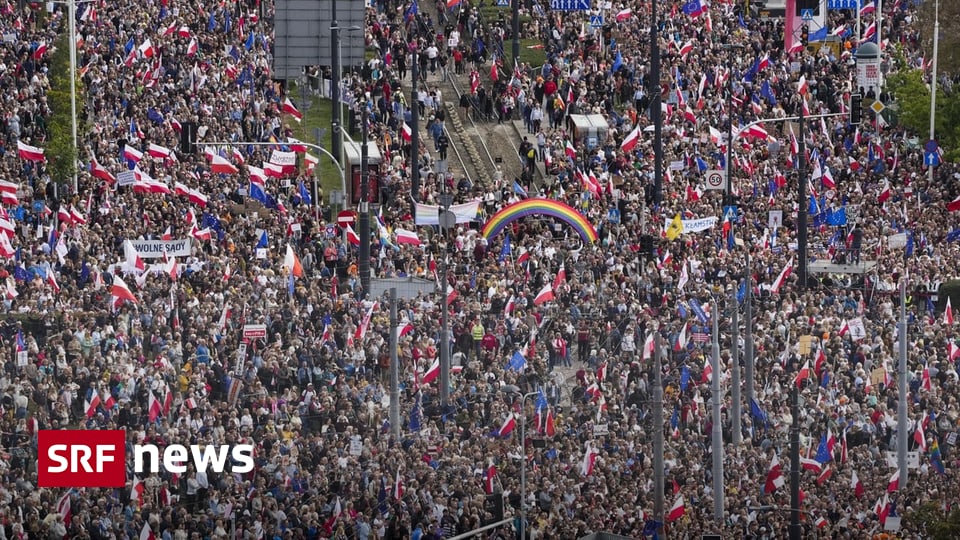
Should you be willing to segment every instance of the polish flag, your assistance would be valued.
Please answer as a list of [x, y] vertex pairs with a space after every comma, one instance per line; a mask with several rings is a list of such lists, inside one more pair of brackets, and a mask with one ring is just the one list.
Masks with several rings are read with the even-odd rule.
[[393, 491], [393, 496], [395, 500], [401, 500], [403, 496], [404, 490], [403, 483], [398, 469], [396, 474], [394, 486]]
[[71, 218], [74, 224], [86, 224], [87, 222], [85, 216], [78, 211], [75, 207], [71, 205], [70, 212]]
[[162, 235], [161, 239], [164, 241], [168, 241], [172, 240], [172, 227], [168, 226]]
[[164, 36], [168, 36], [174, 34], [177, 30], [177, 26], [176, 22], [172, 22], [164, 31], [162, 34]]
[[359, 236], [349, 224], [346, 228], [346, 233], [347, 239], [351, 245], [360, 245], [361, 241]]
[[540, 305], [547, 302], [554, 300], [555, 296], [553, 291], [552, 284], [546, 284], [536, 296], [534, 300], [534, 305]]
[[412, 131], [409, 125], [403, 122], [401, 135], [404, 141], [410, 142], [412, 139]]
[[71, 503], [71, 492], [69, 489], [60, 499], [57, 504], [57, 511], [62, 518], [64, 523], [68, 524], [72, 522]]
[[198, 51], [198, 42], [196, 38], [192, 38], [188, 45], [187, 52], [187, 56], [190, 57], [194, 56]]
[[186, 38], [190, 37], [191, 33], [189, 27], [185, 25], [179, 27], [178, 32], [178, 36], [182, 38]]
[[55, 275], [52, 269], [47, 272], [47, 281], [50, 285], [52, 289], [55, 294], [59, 294], [61, 289], [58, 283], [57, 283]]
[[625, 152], [629, 152], [635, 147], [639, 140], [641, 135], [641, 128], [639, 123], [628, 135], [621, 144], [621, 149]]
[[125, 144], [123, 154], [124, 158], [135, 163], [139, 163], [143, 157], [143, 153], [138, 150], [129, 144]]
[[944, 313], [944, 325], [954, 325], [954, 319], [952, 310], [952, 306], [950, 297], [948, 295], [946, 306]]
[[798, 86], [797, 93], [802, 96], [805, 96], [809, 91], [809, 86], [804, 74], [801, 76], [798, 82]]
[[201, 207], [201, 208], [205, 208], [208, 202], [208, 198], [202, 193], [198, 190], [194, 189], [189, 191], [188, 195], [188, 199], [193, 203]]
[[860, 15], [861, 17], [875, 12], [876, 7], [872, 0], [869, 4], [863, 5], [860, 9]]
[[285, 99], [282, 105], [282, 112], [289, 114], [295, 118], [298, 123], [301, 122], [303, 116], [301, 112], [300, 112], [289, 98], [285, 98]]
[[742, 132], [742, 136], [753, 137], [758, 139], [765, 140], [769, 139], [769, 134], [761, 124], [755, 124], [748, 127]]
[[291, 151], [298, 153], [305, 153], [308, 149], [306, 145], [301, 141], [295, 138], [291, 137], [287, 137], [287, 144]]
[[313, 171], [316, 166], [319, 162], [319, 158], [307, 152], [308, 153], [304, 153], [304, 161], [306, 168], [308, 172]]
[[923, 424], [922, 421], [918, 420], [916, 429], [914, 433], [914, 439], [917, 445], [921, 452], [926, 452], [926, 440], [923, 428]]
[[833, 474], [833, 470], [830, 465], [826, 465], [822, 471], [818, 476], [816, 482], [818, 486], [822, 486]]
[[151, 40], [148, 38], [138, 47], [138, 51], [144, 58], [150, 58], [155, 55], [156, 51], [152, 44]]
[[259, 185], [262, 187], [265, 187], [267, 176], [264, 169], [256, 167], [251, 165], [247, 165], [250, 181]]
[[552, 285], [552, 290], [557, 290], [566, 280], [566, 276], [565, 267], [564, 263], [561, 263], [554, 281]]
[[859, 479], [857, 474], [855, 470], [852, 473], [850, 487], [853, 488], [855, 495], [858, 499], [864, 495], [865, 491], [864, 487], [862, 483]]
[[211, 163], [211, 172], [217, 174], [238, 174], [238, 169], [225, 158], [217, 154], [213, 156]]
[[794, 54], [802, 52], [804, 49], [802, 42], [797, 41], [799, 42], [794, 42], [793, 44], [787, 52], [789, 53], [787, 54]]
[[506, 419], [502, 424], [498, 430], [497, 435], [502, 438], [509, 436], [516, 427], [517, 423], [514, 413], [510, 413]]
[[282, 165], [277, 165], [269, 162], [265, 162], [262, 169], [266, 177], [281, 178], [284, 176], [284, 170]]
[[576, 159], [577, 152], [571, 140], [567, 139], [565, 142], [565, 153], [568, 157], [572, 159]]
[[175, 156], [173, 155], [172, 150], [163, 146], [152, 143], [150, 143], [148, 147], [147, 153], [152, 157], [160, 159], [175, 159]]
[[707, 358], [705, 361], [701, 376], [701, 385], [712, 381], [712, 369], [711, 359]]
[[900, 472], [899, 467], [893, 474], [890, 478], [887, 488], [887, 493], [892, 493], [898, 490], [899, 486], [899, 480]]
[[809, 360], [807, 360], [796, 376], [796, 384], [799, 389], [802, 385], [803, 381], [811, 377], [811, 373]]
[[91, 174], [96, 178], [98, 178], [112, 184], [116, 182], [115, 176], [110, 173], [107, 169], [98, 163], [96, 159], [91, 160], [90, 170]]
[[768, 469], [764, 489], [764, 493], [769, 494], [775, 492], [777, 488], [782, 488], [785, 484], [785, 480], [783, 476], [777, 453], [775, 453]]
[[865, 42], [870, 40], [876, 32], [876, 23], [875, 21], [869, 25], [863, 33], [861, 40], [861, 42]]
[[616, 13], [615, 18], [617, 22], [621, 22], [627, 20], [633, 16], [633, 10], [628, 8], [629, 9], [624, 9]]
[[439, 359], [436, 359], [422, 376], [419, 382], [424, 385], [428, 385], [436, 379], [437, 379], [440, 373], [440, 366]]
[[28, 145], [20, 141], [17, 142], [19, 157], [22, 159], [30, 161], [44, 161], [44, 149]]
[[667, 523], [675, 521], [684, 515], [685, 509], [684, 499], [681, 494], [675, 501], [671, 507], [666, 517]]
[[801, 466], [803, 469], [811, 471], [819, 475], [822, 470], [822, 465], [818, 461], [801, 456], [800, 460]]
[[594, 470], [598, 454], [592, 447], [592, 445], [588, 440], [581, 463], [581, 474], [584, 476], [589, 476]]
[[957, 197], [957, 198], [947, 204], [947, 210], [952, 212], [956, 211], [960, 211], [960, 196]]
[[130, 240], [126, 239], [123, 244], [125, 263], [129, 267], [138, 271], [144, 271], [146, 268], [143, 260]]
[[692, 41], [687, 40], [680, 48], [679, 52], [682, 58], [686, 57], [693, 50], [693, 46]]
[[878, 196], [878, 204], [884, 204], [891, 196], [891, 191], [888, 179], [884, 179], [884, 183], [882, 188]]
[[784, 285], [785, 281], [790, 275], [792, 271], [793, 263], [793, 259], [791, 258], [781, 272], [773, 284], [771, 288], [771, 293], [777, 294], [783, 285]]
[[815, 522], [816, 527], [819, 528], [823, 528], [827, 526], [828, 522], [823, 516], [817, 518]]
[[191, 236], [196, 239], [200, 241], [207, 241], [212, 239], [212, 230], [208, 227], [201, 230], [195, 224], [191, 231]]
[[124, 281], [118, 276], [114, 276], [111, 290], [111, 294], [114, 299], [115, 305], [122, 303], [122, 301], [129, 301], [132, 303], [137, 304], [138, 302], [136, 298], [132, 293]]
[[[416, 232], [414, 231], [409, 231], [402, 229], [395, 229], [396, 240], [398, 244], [421, 245], [421, 242]], [[358, 242], [359, 244], [359, 237]]]

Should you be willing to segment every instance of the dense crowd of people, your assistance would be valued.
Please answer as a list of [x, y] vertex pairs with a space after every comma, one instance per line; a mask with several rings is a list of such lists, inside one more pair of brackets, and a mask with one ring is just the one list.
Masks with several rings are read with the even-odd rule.
[[[377, 177], [377, 213], [371, 239], [340, 230], [323, 192], [311, 190], [315, 157], [296, 140], [299, 112], [271, 71], [273, 5], [252, 0], [184, 5], [165, 1], [142, 4], [96, 1], [77, 5], [81, 140], [79, 182], [52, 177], [53, 105], [50, 66], [66, 42], [67, 6], [10, 2], [0, 9], [2, 106], [0, 253], [5, 259], [2, 340], [8, 352], [0, 382], [0, 509], [2, 538], [183, 539], [449, 538], [514, 515], [510, 523], [483, 532], [492, 538], [570, 539], [601, 531], [644, 538], [663, 526], [670, 537], [693, 538], [706, 531], [747, 538], [783, 538], [789, 521], [789, 435], [798, 425], [804, 459], [801, 483], [804, 537], [869, 538], [900, 521], [902, 537], [923, 535], [918, 511], [950, 512], [960, 499], [953, 482], [959, 394], [953, 315], [932, 291], [956, 276], [958, 168], [946, 162], [928, 176], [917, 135], [870, 114], [856, 127], [844, 115], [740, 130], [757, 119], [846, 112], [853, 87], [854, 13], [830, 11], [830, 31], [841, 38], [840, 48], [783, 47], [783, 25], [728, 3], [666, 2], [656, 34], [662, 53], [662, 81], [650, 82], [650, 6], [635, 2], [603, 6], [607, 27], [588, 29], [582, 12], [551, 12], [546, 1], [524, 6], [523, 36], [541, 41], [544, 66], [512, 65], [501, 55], [511, 30], [466, 0], [429, 6], [385, 0], [370, 3], [364, 32], [372, 60], [343, 80], [344, 101], [367, 112], [369, 130], [383, 157]], [[125, 429], [130, 444], [256, 445], [252, 473], [128, 473], [124, 489], [37, 489], [37, 432], [46, 429]], [[434, 126], [414, 150], [405, 133], [412, 105], [432, 127], [445, 120], [444, 102], [457, 101], [472, 118], [523, 122], [523, 176], [464, 181], [440, 168], [449, 139]], [[415, 277], [439, 284], [449, 303], [452, 356], [448, 404], [441, 403], [437, 370], [444, 298], [432, 292], [399, 301], [400, 426], [389, 418], [390, 304], [362, 288], [358, 243], [370, 241], [373, 278]], [[503, 235], [485, 239], [479, 228], [495, 211], [529, 194], [564, 201], [591, 220], [599, 241], [586, 242], [560, 222], [533, 217], [512, 222]], [[913, 2], [884, 6], [884, 71], [925, 68]], [[907, 477], [896, 482], [889, 455], [897, 449], [897, 355], [901, 338], [908, 340], [909, 450], [918, 456]], [[481, 199], [479, 219], [445, 232], [415, 224], [413, 198], [434, 206], [446, 190], [461, 204]], [[869, 271], [797, 277], [797, 199], [810, 203], [809, 260], [854, 264]], [[711, 401], [721, 399], [726, 515], [712, 514]], [[650, 89], [661, 92], [664, 165], [662, 198], [655, 193]], [[730, 383], [752, 350], [756, 378], [735, 434]], [[653, 431], [666, 432], [664, 516], [654, 516]], [[593, 148], [571, 131], [566, 118], [581, 113], [603, 114], [610, 126]], [[665, 424], [652, 423], [654, 366], [662, 365]], [[730, 155], [731, 193], [704, 189], [706, 172], [725, 167]], [[753, 306], [753, 343], [733, 342], [733, 309], [743, 327], [747, 301]], [[898, 336], [898, 286], [908, 282], [908, 335]], [[719, 374], [710, 365], [710, 319], [719, 318]], [[448, 76], [466, 81], [467, 99], [441, 94]], [[413, 61], [421, 62], [418, 103], [409, 103]], [[790, 414], [792, 389], [799, 388], [800, 418]], [[196, 130], [196, 149], [183, 153], [181, 140]], [[412, 194], [411, 166], [420, 167], [420, 191]], [[711, 396], [712, 377], [720, 377], [723, 395]], [[802, 154], [809, 180], [797, 180]], [[537, 178], [535, 161], [545, 162], [546, 178]], [[878, 14], [864, 10], [864, 32]]]

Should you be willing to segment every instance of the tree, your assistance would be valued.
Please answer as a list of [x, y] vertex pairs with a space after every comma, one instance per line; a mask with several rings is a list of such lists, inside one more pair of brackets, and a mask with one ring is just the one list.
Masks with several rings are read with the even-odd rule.
[[925, 538], [933, 540], [951, 540], [960, 537], [960, 510], [954, 510], [948, 514], [940, 509], [939, 503], [931, 502], [923, 505], [904, 516], [904, 525], [917, 532], [923, 533]]
[[[949, 0], [939, 0], [939, 11], [940, 35], [938, 50], [938, 71], [950, 74], [960, 73], [960, 2]], [[936, 21], [935, 12], [935, 2], [927, 1], [921, 3], [918, 9], [918, 16], [919, 20], [917, 26], [920, 30], [925, 59], [933, 59], [933, 33]]]
[[[923, 72], [918, 69], [905, 68], [891, 75], [886, 82], [897, 106], [898, 122], [916, 133], [921, 140], [925, 140], [929, 132], [930, 106], [930, 88], [924, 78]], [[946, 160], [954, 161], [960, 158], [960, 95], [956, 92], [949, 94], [938, 86], [935, 125], [936, 137], [944, 151]]]

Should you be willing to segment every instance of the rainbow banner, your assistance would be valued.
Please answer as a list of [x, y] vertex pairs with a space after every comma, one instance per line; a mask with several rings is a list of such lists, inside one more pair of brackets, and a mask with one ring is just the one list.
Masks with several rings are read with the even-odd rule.
[[571, 226], [579, 235], [585, 243], [593, 243], [597, 241], [598, 235], [594, 227], [584, 215], [566, 204], [558, 201], [542, 198], [529, 198], [507, 206], [495, 214], [483, 227], [482, 234], [488, 240], [502, 232], [505, 227], [514, 221], [527, 216], [540, 215], [555, 218]]

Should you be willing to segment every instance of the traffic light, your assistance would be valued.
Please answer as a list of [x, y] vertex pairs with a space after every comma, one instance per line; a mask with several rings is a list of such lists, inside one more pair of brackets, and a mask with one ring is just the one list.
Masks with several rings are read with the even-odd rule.
[[807, 24], [803, 24], [801, 28], [801, 42], [805, 48], [808, 44], [809, 34], [809, 28]]
[[850, 99], [850, 125], [860, 125], [862, 121], [862, 96], [859, 94], [851, 94]]

